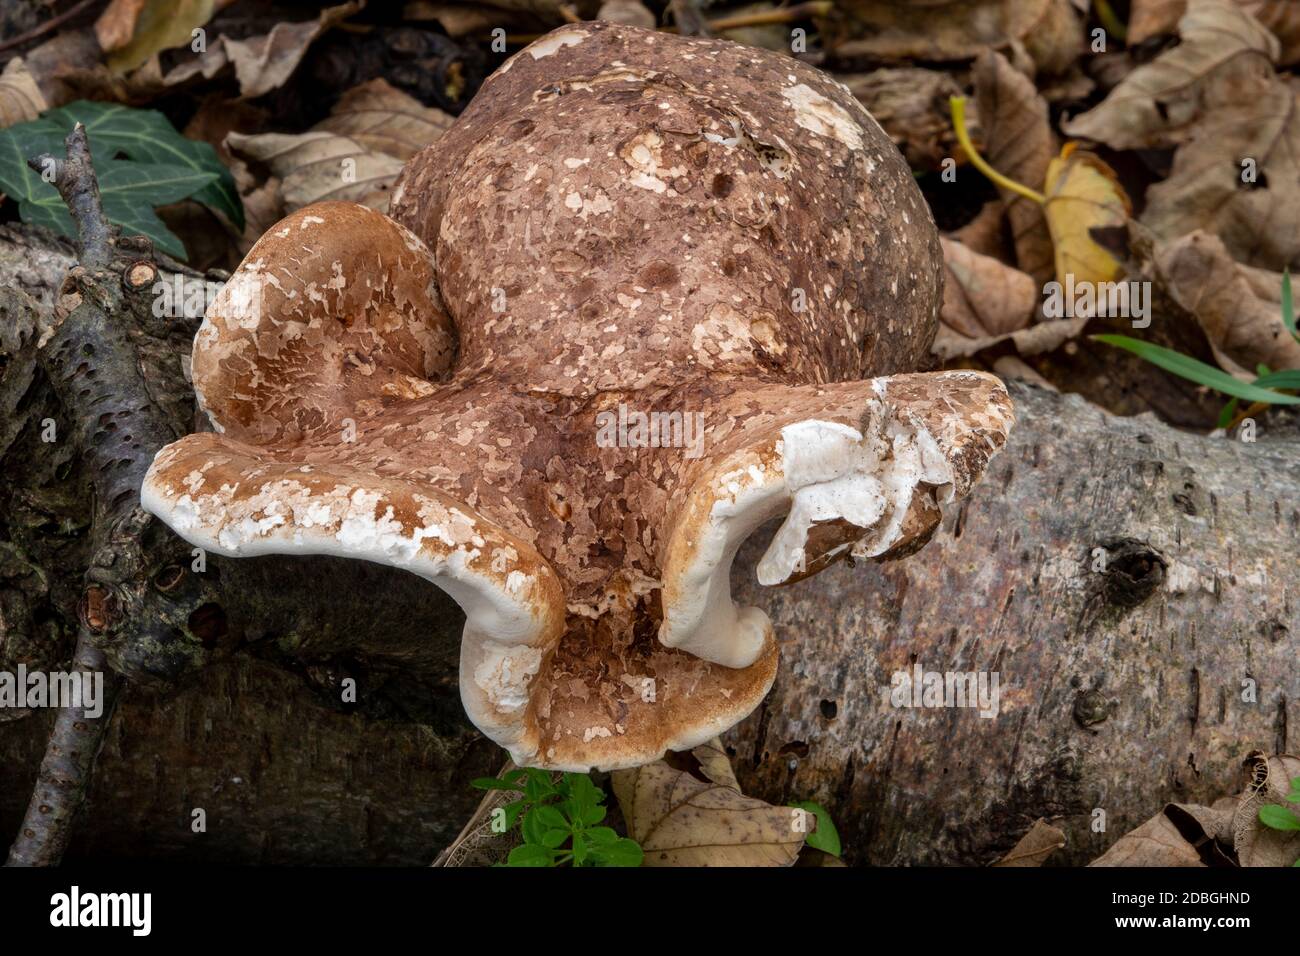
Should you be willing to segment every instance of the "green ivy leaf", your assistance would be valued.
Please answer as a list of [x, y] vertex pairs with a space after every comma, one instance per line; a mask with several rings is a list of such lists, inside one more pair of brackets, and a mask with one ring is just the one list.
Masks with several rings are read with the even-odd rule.
[[817, 822], [815, 830], [807, 836], [805, 842], [809, 846], [840, 858], [842, 851], [841, 842], [836, 828], [828, 811], [815, 801], [800, 801], [787, 804], [792, 807], [801, 809], [814, 815]]
[[103, 161], [115, 159], [120, 155], [136, 162], [186, 167], [196, 172], [216, 173], [216, 179], [189, 196], [223, 215], [241, 232], [245, 223], [244, 212], [233, 176], [210, 144], [186, 138], [178, 133], [162, 113], [154, 110], [134, 109], [119, 105], [81, 100], [47, 112], [34, 122], [49, 130], [52, 141], [49, 147], [37, 152], [55, 152], [60, 150], [64, 139], [78, 121], [84, 124], [96, 167]]
[[551, 849], [557, 849], [570, 837], [571, 831], [567, 829], [554, 829], [546, 830], [541, 834], [540, 844]]
[[1288, 808], [1276, 805], [1266, 805], [1260, 807], [1258, 815], [1261, 822], [1272, 829], [1283, 831], [1300, 831], [1300, 818]]
[[524, 813], [521, 825], [521, 832], [526, 842], [532, 844], [544, 845], [544, 834], [548, 827], [538, 818], [537, 811], [540, 808], [534, 807]]
[[1291, 405], [1300, 404], [1300, 397], [1285, 394], [1243, 382], [1219, 369], [1170, 349], [1123, 335], [1103, 334], [1090, 337], [1095, 340], [1124, 349], [1163, 369], [1186, 379], [1228, 395], [1254, 402]]
[[[153, 212], [153, 207], [182, 199], [215, 179], [215, 173], [197, 172], [185, 167], [114, 161], [107, 161], [96, 168], [105, 216], [129, 232], [147, 236], [162, 250], [180, 259], [186, 257], [183, 245]], [[30, 148], [30, 142], [11, 128], [0, 131], [0, 187], [18, 202], [20, 215], [24, 221], [48, 227], [71, 238], [76, 238], [75, 226], [55, 187], [26, 165], [27, 157], [47, 150]]]
[[617, 832], [613, 829], [609, 827], [592, 827], [583, 831], [587, 841], [593, 848], [612, 845], [619, 839]]

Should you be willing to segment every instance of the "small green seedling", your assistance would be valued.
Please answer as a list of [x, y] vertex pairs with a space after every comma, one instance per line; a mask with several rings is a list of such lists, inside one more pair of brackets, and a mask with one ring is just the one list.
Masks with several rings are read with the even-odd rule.
[[533, 769], [512, 769], [499, 778], [482, 778], [472, 781], [477, 789], [518, 791], [520, 798], [504, 806], [506, 829], [518, 826], [525, 843], [512, 850], [505, 865], [512, 867], [597, 866], [635, 867], [641, 864], [644, 852], [635, 841], [622, 837], [612, 828], [599, 825], [606, 817], [605, 793], [584, 774], [564, 773], [557, 782], [551, 772]]
[[[1273, 804], [1261, 806], [1258, 812], [1258, 817], [1261, 823], [1270, 828], [1281, 831], [1300, 831], [1300, 818], [1294, 811], [1289, 808]], [[1295, 777], [1290, 780], [1290, 791], [1284, 798], [1287, 802], [1300, 804], [1300, 777]], [[1297, 859], [1292, 867], [1300, 867], [1300, 859]]]

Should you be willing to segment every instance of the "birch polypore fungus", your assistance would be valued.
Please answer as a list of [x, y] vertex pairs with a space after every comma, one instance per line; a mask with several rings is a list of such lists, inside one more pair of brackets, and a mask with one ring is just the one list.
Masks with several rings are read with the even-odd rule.
[[261, 238], [210, 310], [193, 348], [194, 388], [217, 433], [186, 437], [160, 452], [142, 492], [145, 505], [189, 541], [226, 555], [326, 553], [404, 567], [447, 590], [466, 612], [459, 682], [469, 717], [520, 764], [569, 769], [630, 767], [701, 743], [747, 716], [774, 681], [778, 645], [764, 613], [732, 604], [728, 574], [739, 544], [769, 518], [786, 515], [757, 571], [763, 584], [788, 583], [844, 557], [897, 558], [926, 542], [947, 503], [964, 495], [1005, 440], [1013, 412], [998, 379], [970, 371], [917, 374], [935, 330], [943, 271], [937, 231], [907, 166], [881, 129], [843, 87], [803, 63], [762, 50], [599, 22], [557, 29], [512, 58], [493, 76], [454, 127], [409, 163], [394, 190], [391, 219], [353, 204], [325, 203], [298, 211]]

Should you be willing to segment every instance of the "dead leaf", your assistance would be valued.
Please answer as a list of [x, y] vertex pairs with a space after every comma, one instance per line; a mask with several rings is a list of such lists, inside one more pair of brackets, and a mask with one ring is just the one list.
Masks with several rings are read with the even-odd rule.
[[949, 116], [949, 98], [961, 94], [962, 90], [948, 73], [911, 67], [896, 69], [880, 69], [861, 74], [837, 75], [837, 79], [844, 84], [881, 125], [914, 169], [940, 169], [943, 159], [953, 155], [957, 147]]
[[1097, 107], [1061, 125], [1067, 135], [1100, 141], [1117, 150], [1174, 146], [1186, 139], [1209, 105], [1231, 101], [1240, 85], [1252, 79], [1271, 77], [1280, 52], [1278, 39], [1231, 0], [1191, 0], [1187, 13], [1179, 23], [1180, 44], [1129, 74]]
[[163, 50], [189, 45], [193, 39], [193, 30], [207, 24], [216, 9], [213, 0], [114, 0], [96, 22], [95, 30], [102, 46], [108, 52], [107, 65], [114, 73], [123, 74], [135, 69]]
[[1089, 866], [1098, 867], [1184, 867], [1231, 866], [1233, 862], [1220, 848], [1216, 839], [1226, 821], [1226, 814], [1206, 806], [1169, 804], [1158, 814], [1121, 838]]
[[199, 76], [209, 80], [228, 65], [233, 65], [242, 98], [255, 98], [280, 87], [291, 77], [312, 43], [332, 27], [360, 11], [364, 6], [364, 0], [352, 1], [324, 9], [316, 20], [277, 24], [268, 34], [237, 40], [223, 35], [201, 56], [170, 71], [163, 79], [166, 86], [175, 86]]
[[[926, 3], [882, 3], [875, 0], [843, 0], [835, 6], [851, 37], [834, 45], [835, 54], [844, 58], [871, 57], [889, 60], [909, 59], [943, 61], [970, 59], [989, 49], [1002, 49], [1038, 33], [1038, 42], [1032, 54], [1039, 67], [1054, 73], [1066, 71], [1079, 51], [1077, 22], [1067, 0], [942, 0]], [[1073, 31], [1065, 25], [1073, 21]], [[1068, 46], [1057, 45], [1063, 40]]]
[[1266, 805], [1285, 806], [1300, 815], [1300, 804], [1288, 803], [1284, 798], [1290, 790], [1289, 780], [1300, 776], [1300, 757], [1288, 754], [1269, 756], [1257, 751], [1248, 755], [1244, 765], [1251, 778], [1233, 817], [1234, 843], [1240, 865], [1244, 867], [1290, 867], [1300, 859], [1300, 831], [1286, 831], [1271, 829], [1259, 821], [1259, 808]]
[[21, 57], [14, 57], [6, 65], [0, 77], [0, 128], [35, 119], [49, 106]]
[[[1038, 93], [1032, 81], [1013, 68], [1008, 60], [1000, 54], [988, 52], [978, 58], [972, 72], [984, 141], [982, 154], [997, 171], [1018, 182], [1035, 187], [1044, 182], [1055, 151], [1053, 132], [1049, 124], [1047, 103]], [[1018, 267], [1042, 284], [1053, 277], [1053, 243], [1043, 207], [1031, 199], [1006, 190], [1000, 190], [1011, 223]]]
[[1098, 243], [1092, 235], [1092, 230], [1125, 227], [1131, 212], [1131, 205], [1113, 170], [1096, 155], [1068, 144], [1059, 157], [1049, 164], [1044, 191], [1046, 200], [1043, 206], [1054, 246], [1056, 280], [1064, 285], [1071, 274], [1075, 284], [1113, 282], [1124, 276], [1125, 269], [1112, 253]]
[[1064, 832], [1039, 818], [1012, 850], [1000, 860], [993, 864], [994, 867], [1038, 867], [1056, 850], [1065, 846]]
[[101, 13], [94, 26], [96, 37], [103, 51], [107, 53], [113, 52], [127, 45], [134, 34], [137, 21], [148, 0], [111, 0], [107, 8]]
[[[1142, 222], [1162, 239], [1171, 239], [1202, 229], [1218, 234], [1234, 258], [1249, 265], [1273, 269], [1300, 266], [1300, 92], [1278, 78], [1245, 79], [1236, 89], [1239, 101], [1212, 111], [1201, 119], [1188, 141], [1176, 151], [1170, 176], [1149, 188]], [[1252, 161], [1256, 182], [1243, 183], [1247, 160]]]
[[694, 773], [677, 769], [662, 760], [636, 769], [613, 772], [612, 785], [628, 826], [629, 834], [645, 851], [644, 866], [787, 866], [794, 863], [806, 835], [798, 824], [811, 817], [792, 807], [775, 807], [741, 793], [720, 741], [716, 739], [689, 752], [698, 765]]
[[1081, 318], [1049, 320], [1008, 334], [973, 339], [963, 336], [940, 323], [930, 351], [943, 362], [970, 357], [1008, 343], [1022, 356], [1031, 356], [1053, 351], [1080, 335], [1091, 319]]
[[953, 240], [942, 238], [941, 242], [947, 274], [940, 320], [961, 335], [971, 338], [1002, 335], [1027, 327], [1037, 309], [1040, 285], [1034, 278], [991, 257], [981, 255]]
[[315, 202], [330, 200], [350, 200], [362, 203], [382, 212], [387, 210], [389, 198], [388, 191], [404, 164], [400, 159], [366, 149], [352, 139], [321, 130], [298, 134], [270, 133], [250, 136], [233, 133], [226, 138], [227, 146], [235, 152], [264, 163], [281, 179], [286, 211], [290, 212]]
[[[1287, 67], [1300, 61], [1300, 5], [1291, 0], [1235, 0], [1239, 5], [1257, 19], [1279, 39], [1282, 49], [1279, 63]], [[1128, 31], [1128, 43], [1137, 44], [1156, 36], [1173, 32], [1187, 8], [1187, 0], [1132, 0]]]
[[453, 117], [439, 109], [425, 106], [414, 98], [390, 85], [383, 78], [376, 78], [345, 93], [334, 108], [330, 117], [318, 124], [315, 129], [345, 136], [369, 150], [406, 160], [441, 136], [454, 121]]
[[286, 214], [285, 203], [282, 193], [280, 180], [276, 177], [271, 177], [264, 183], [247, 192], [240, 191], [245, 213], [245, 229], [237, 243], [240, 256], [246, 255], [259, 238]]
[[1261, 363], [1274, 370], [1300, 368], [1300, 346], [1285, 327], [1281, 317], [1281, 274], [1238, 264], [1218, 237], [1199, 231], [1179, 239], [1157, 245], [1154, 258], [1157, 278], [1175, 302], [1194, 317], [1204, 331], [1222, 366], [1253, 379], [1256, 367]]
[[949, 234], [949, 238], [961, 243], [975, 252], [1002, 260], [1009, 258], [1009, 251], [1004, 234], [1004, 223], [1005, 207], [1001, 200], [993, 199], [984, 204], [974, 218], [964, 225]]

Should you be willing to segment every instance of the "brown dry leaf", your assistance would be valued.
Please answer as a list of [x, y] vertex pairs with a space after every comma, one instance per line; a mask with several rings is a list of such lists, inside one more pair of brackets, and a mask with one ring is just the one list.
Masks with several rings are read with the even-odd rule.
[[631, 837], [644, 848], [644, 866], [787, 866], [793, 864], [807, 835], [800, 826], [809, 817], [795, 808], [775, 807], [741, 793], [720, 741], [716, 739], [689, 752], [699, 764], [695, 773], [675, 769], [662, 760], [633, 770], [616, 771], [612, 775], [612, 784]]
[[95, 24], [96, 34], [105, 49], [111, 51], [106, 64], [115, 73], [122, 74], [137, 68], [161, 51], [191, 44], [193, 37], [192, 31], [208, 23], [216, 8], [215, 0], [147, 0], [143, 4], [137, 0], [114, 0]]
[[1080, 335], [1091, 319], [1081, 316], [1077, 318], [1044, 321], [1030, 327], [1006, 334], [973, 339], [963, 336], [940, 323], [930, 351], [941, 361], [946, 362], [961, 358], [967, 358], [1009, 342], [1021, 356], [1032, 356], [1053, 351]]
[[1269, 756], [1257, 751], [1249, 754], [1244, 764], [1250, 780], [1233, 817], [1234, 844], [1240, 865], [1244, 867], [1290, 867], [1300, 860], [1300, 831], [1280, 831], [1267, 827], [1258, 820], [1259, 808], [1267, 804], [1285, 806], [1300, 815], [1300, 805], [1287, 802], [1283, 799], [1290, 790], [1289, 781], [1300, 776], [1300, 757], [1288, 754]]
[[1174, 146], [1186, 139], [1208, 108], [1235, 100], [1237, 87], [1253, 78], [1271, 77], [1280, 52], [1277, 38], [1231, 0], [1191, 0], [1188, 11], [1179, 24], [1180, 44], [1129, 74], [1097, 107], [1061, 125], [1068, 135], [1096, 140], [1118, 150]]
[[109, 54], [127, 45], [134, 34], [137, 22], [148, 0], [111, 0], [107, 8], [101, 13], [94, 26], [96, 37], [103, 51]]
[[35, 119], [49, 107], [36, 82], [27, 69], [21, 57], [15, 57], [7, 63], [0, 77], [0, 128]]
[[1206, 806], [1169, 804], [1158, 814], [1121, 838], [1089, 866], [1098, 867], [1205, 867], [1211, 864], [1230, 867], [1231, 861], [1217, 845], [1215, 838], [1224, 825], [1227, 815]]
[[1040, 818], [1005, 857], [992, 865], [996, 867], [1038, 867], [1056, 850], [1064, 847], [1066, 840], [1063, 832]]
[[402, 16], [406, 21], [436, 21], [452, 39], [458, 39], [481, 32], [487, 33], [495, 26], [502, 26], [502, 11], [485, 6], [469, 6], [462, 3], [440, 3], [427, 0], [414, 0], [405, 4]]
[[233, 65], [242, 98], [255, 98], [280, 87], [290, 78], [312, 43], [329, 29], [364, 8], [364, 0], [352, 1], [323, 9], [316, 20], [277, 24], [268, 34], [237, 40], [222, 36], [201, 56], [170, 71], [163, 80], [167, 86], [174, 86], [199, 76], [209, 80], [228, 65]]
[[971, 338], [1003, 335], [1027, 327], [1037, 309], [1039, 284], [1034, 278], [991, 257], [979, 254], [950, 239], [942, 238], [941, 242], [947, 271], [940, 321], [962, 335]]
[[1234, 365], [1251, 378], [1258, 363], [1275, 370], [1300, 368], [1300, 346], [1285, 327], [1281, 318], [1281, 274], [1238, 264], [1218, 237], [1199, 231], [1179, 239], [1157, 245], [1154, 258], [1157, 277], [1172, 299], [1199, 322], [1223, 367], [1233, 370]]
[[237, 243], [238, 250], [241, 257], [247, 254], [258, 239], [286, 214], [285, 204], [281, 189], [281, 181], [273, 176], [264, 183], [246, 192], [240, 191], [245, 213], [245, 228]]
[[[1035, 186], [1044, 182], [1055, 151], [1054, 138], [1048, 119], [1048, 106], [1031, 81], [1016, 69], [1000, 54], [988, 52], [978, 58], [972, 72], [984, 141], [983, 156], [997, 171], [1018, 182]], [[1000, 189], [1011, 225], [1017, 265], [1041, 284], [1053, 277], [1053, 243], [1043, 207], [1029, 198]]]
[[[1300, 266], [1300, 92], [1281, 79], [1253, 79], [1237, 87], [1240, 101], [1208, 113], [1198, 124], [1190, 139], [1176, 152], [1170, 177], [1150, 188], [1142, 221], [1160, 238], [1171, 239], [1202, 229], [1218, 234], [1234, 258], [1250, 265], [1274, 269]], [[1242, 181], [1244, 160], [1253, 160], [1257, 181], [1251, 185]]]
[[1130, 202], [1113, 170], [1094, 154], [1067, 144], [1061, 155], [1049, 164], [1044, 191], [1046, 201], [1043, 206], [1051, 234], [1055, 252], [1055, 276], [1064, 285], [1071, 274], [1075, 284], [1113, 282], [1122, 277], [1125, 269], [1112, 253], [1097, 243], [1091, 230], [1125, 227], [1132, 210]]
[[[1282, 48], [1280, 65], [1292, 65], [1300, 60], [1300, 5], [1293, 0], [1235, 0], [1239, 5], [1257, 19], [1279, 39]], [[1152, 37], [1173, 32], [1187, 8], [1187, 0], [1133, 0], [1128, 28], [1128, 43], [1139, 44]]]
[[941, 0], [924, 3], [882, 3], [877, 0], [842, 0], [835, 6], [852, 38], [833, 45], [835, 53], [843, 58], [866, 57], [944, 61], [970, 59], [989, 49], [1004, 49], [1017, 41], [1032, 42], [1031, 56], [1040, 68], [1053, 73], [1066, 71], [1080, 52], [1078, 22], [1068, 0]]
[[400, 159], [366, 149], [352, 139], [321, 130], [298, 134], [269, 133], [249, 136], [233, 133], [227, 137], [226, 144], [232, 151], [267, 164], [274, 175], [281, 179], [286, 211], [290, 212], [315, 202], [330, 200], [350, 200], [362, 203], [382, 212], [387, 210], [390, 188], [404, 164]]
[[425, 106], [414, 98], [390, 85], [383, 78], [376, 78], [345, 93], [333, 110], [331, 116], [317, 125], [315, 129], [346, 136], [369, 150], [406, 160], [442, 135], [454, 120], [450, 115], [436, 108]]
[[956, 143], [949, 117], [949, 98], [961, 94], [961, 89], [949, 74], [938, 71], [910, 67], [895, 69], [881, 69], [862, 74], [837, 75], [837, 79], [845, 85], [881, 125], [914, 169], [939, 169], [943, 159], [954, 155]]
[[985, 203], [975, 217], [964, 225], [950, 233], [949, 237], [981, 255], [991, 256], [1004, 261], [1010, 256], [1003, 230], [1005, 209], [1001, 200], [993, 199]]

